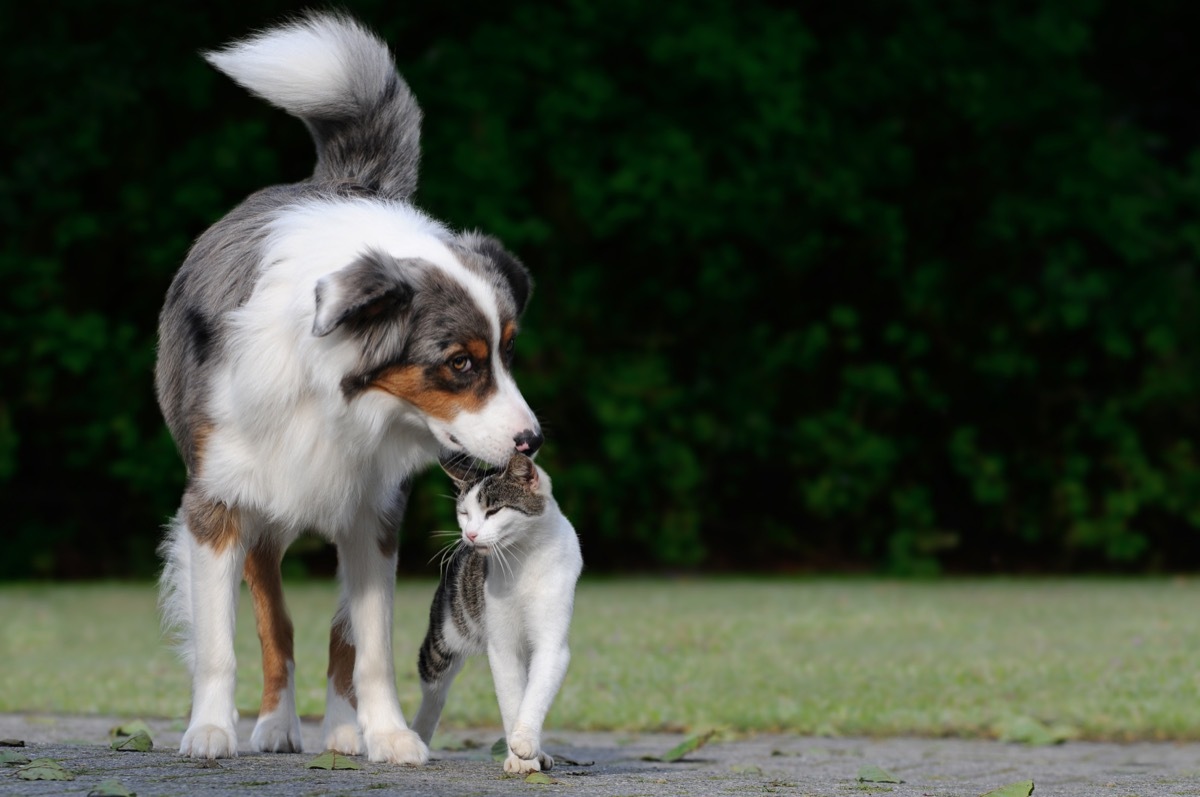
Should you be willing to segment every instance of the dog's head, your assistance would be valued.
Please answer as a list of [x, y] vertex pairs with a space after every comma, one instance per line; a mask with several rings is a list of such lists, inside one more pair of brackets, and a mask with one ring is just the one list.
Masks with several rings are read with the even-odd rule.
[[471, 232], [445, 241], [445, 250], [422, 257], [401, 257], [378, 248], [366, 251], [352, 264], [320, 278], [316, 284], [312, 334], [320, 338], [338, 336], [354, 342], [358, 360], [341, 379], [341, 391], [347, 402], [380, 391], [400, 401], [401, 411], [428, 428], [445, 453], [465, 454], [497, 466], [506, 463], [514, 452], [533, 454], [544, 441], [536, 418], [516, 386], [511, 371], [519, 319], [531, 293], [531, 280], [525, 267], [492, 238]]

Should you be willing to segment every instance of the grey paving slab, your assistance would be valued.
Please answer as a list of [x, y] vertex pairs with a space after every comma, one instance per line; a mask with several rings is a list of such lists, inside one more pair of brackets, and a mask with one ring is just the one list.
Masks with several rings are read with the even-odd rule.
[[[546, 747], [560, 762], [551, 773], [560, 783], [541, 787], [504, 774], [487, 750], [500, 733], [496, 728], [453, 732], [444, 738], [453, 749], [434, 749], [434, 760], [422, 768], [390, 766], [356, 759], [362, 768], [356, 771], [311, 771], [304, 766], [320, 751], [318, 722], [302, 723], [307, 754], [252, 754], [244, 745], [240, 757], [210, 764], [181, 758], [174, 752], [183, 734], [179, 722], [148, 720], [157, 747], [150, 753], [119, 753], [109, 749], [108, 730], [119, 722], [115, 718], [0, 715], [0, 737], [24, 739], [26, 756], [54, 758], [77, 776], [71, 782], [21, 781], [0, 767], [0, 795], [86, 794], [104, 779], [116, 779], [139, 795], [385, 795], [522, 795], [547, 793], [585, 797], [781, 795], [824, 797], [847, 795], [893, 795], [897, 797], [972, 797], [1015, 781], [1033, 779], [1036, 797], [1161, 797], [1200, 794], [1200, 744], [1147, 743], [1119, 744], [1074, 742], [1052, 747], [1033, 747], [985, 741], [941, 739], [837, 739], [771, 735], [716, 740], [675, 765], [642, 760], [645, 755], [662, 754], [683, 739], [683, 735], [559, 732], [549, 731]], [[856, 776], [867, 763], [882, 767], [906, 781], [900, 784], [861, 783]], [[243, 718], [238, 735], [247, 742], [254, 722]]]

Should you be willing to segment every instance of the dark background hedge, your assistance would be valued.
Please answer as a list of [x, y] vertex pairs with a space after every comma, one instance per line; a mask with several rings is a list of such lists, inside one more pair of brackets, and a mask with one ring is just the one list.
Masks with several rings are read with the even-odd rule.
[[[348, 8], [384, 34], [427, 114], [421, 205], [452, 224], [497, 234], [532, 267], [538, 285], [519, 346], [518, 378], [549, 433], [543, 458], [595, 570], [704, 569], [942, 571], [1176, 571], [1200, 565], [1200, 463], [1197, 448], [1197, 260], [1200, 238], [1199, 5], [1168, 1], [802, 3], [605, 1], [560, 3], [353, 3]], [[308, 174], [313, 150], [302, 124], [252, 99], [196, 55], [279, 18], [291, 8], [277, 1], [4, 4], [0, 19], [4, 68], [0, 349], [0, 577], [149, 576], [159, 527], [177, 503], [183, 471], [154, 404], [151, 376], [157, 309], [191, 239], [251, 190]], [[404, 534], [402, 568], [431, 571], [429, 530], [453, 523], [445, 481], [432, 473], [421, 482]], [[327, 571], [332, 553], [310, 539], [288, 559], [291, 571]]]

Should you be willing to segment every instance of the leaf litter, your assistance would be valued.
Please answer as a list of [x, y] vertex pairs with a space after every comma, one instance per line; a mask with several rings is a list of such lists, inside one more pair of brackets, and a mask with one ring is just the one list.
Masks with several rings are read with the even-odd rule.
[[716, 734], [716, 729], [712, 729], [686, 739], [661, 757], [649, 755], [643, 756], [641, 760], [669, 763], [677, 762], [689, 754], [705, 746]]
[[74, 780], [74, 774], [65, 769], [55, 760], [48, 758], [38, 758], [25, 765], [18, 768], [16, 772], [18, 778], [25, 780]]
[[361, 765], [344, 755], [331, 751], [325, 751], [307, 764], [307, 769], [342, 770], [361, 770]]
[[902, 779], [876, 765], [864, 765], [859, 770], [857, 774], [857, 781], [867, 783], [882, 783], [899, 784], [904, 782]]

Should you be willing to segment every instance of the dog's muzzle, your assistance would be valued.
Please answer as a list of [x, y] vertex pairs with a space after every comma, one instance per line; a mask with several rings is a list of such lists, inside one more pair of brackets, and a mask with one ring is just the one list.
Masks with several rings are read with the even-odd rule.
[[544, 437], [540, 432], [536, 432], [532, 430], [525, 430], [514, 437], [515, 451], [531, 456], [540, 448], [544, 441]]

